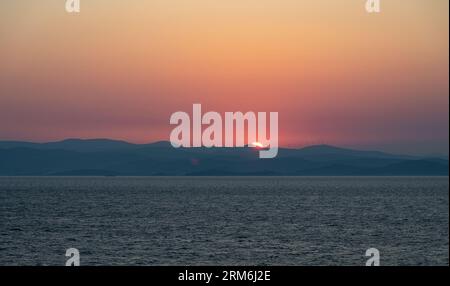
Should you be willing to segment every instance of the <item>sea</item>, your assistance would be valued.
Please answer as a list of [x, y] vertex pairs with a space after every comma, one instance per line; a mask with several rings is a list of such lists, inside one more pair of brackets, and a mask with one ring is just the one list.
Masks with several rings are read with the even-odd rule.
[[379, 251], [380, 265], [392, 266], [433, 265], [449, 265], [449, 177], [0, 177], [0, 265], [64, 266], [67, 260], [66, 251], [72, 247], [79, 251], [81, 265], [139, 265], [158, 266], [165, 265], [188, 266], [204, 265], [257, 266], [273, 265], [320, 266], [350, 265], [363, 266], [370, 257], [366, 256], [367, 250], [373, 248]]

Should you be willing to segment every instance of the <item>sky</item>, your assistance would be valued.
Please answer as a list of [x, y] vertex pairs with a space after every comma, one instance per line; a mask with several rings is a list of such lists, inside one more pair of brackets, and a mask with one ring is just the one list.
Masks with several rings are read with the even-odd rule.
[[201, 103], [204, 111], [231, 112], [279, 112], [279, 141], [281, 146], [292, 147], [320, 144], [412, 154], [448, 154], [449, 144], [449, 0], [381, 0], [381, 14], [368, 14], [365, 9], [365, 0], [81, 0], [81, 14], [66, 14], [64, 0], [1, 0], [0, 5], [0, 140], [53, 141], [69, 138], [112, 138], [138, 143], [167, 140], [173, 127], [169, 123], [170, 114], [179, 111], [191, 112], [193, 103]]

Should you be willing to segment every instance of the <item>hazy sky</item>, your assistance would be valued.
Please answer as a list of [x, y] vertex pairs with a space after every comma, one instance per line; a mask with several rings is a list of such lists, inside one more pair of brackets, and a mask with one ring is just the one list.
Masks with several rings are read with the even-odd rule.
[[364, 8], [365, 0], [87, 0], [81, 0], [81, 13], [77, 15], [66, 14], [63, 0], [0, 0], [0, 140], [50, 141], [76, 137], [85, 138], [116, 138], [138, 143], [169, 139], [171, 113], [178, 111], [191, 111], [193, 103], [201, 103], [206, 111], [279, 111], [280, 144], [286, 146], [301, 146], [313, 144], [327, 144], [404, 153], [448, 153], [449, 139], [449, 75], [448, 0], [382, 0], [382, 14], [367, 14]]

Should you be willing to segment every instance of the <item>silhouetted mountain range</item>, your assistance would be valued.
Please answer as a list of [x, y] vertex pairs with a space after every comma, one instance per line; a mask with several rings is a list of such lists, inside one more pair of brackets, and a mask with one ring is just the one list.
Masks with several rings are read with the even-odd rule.
[[8, 141], [0, 141], [0, 176], [49, 176], [53, 175], [68, 176], [167, 176], [171, 175], [192, 176], [259, 175], [314, 176], [327, 175], [332, 176], [433, 175], [449, 176], [448, 158], [428, 158], [390, 154], [376, 151], [361, 151], [341, 148], [325, 145], [312, 146], [299, 149], [280, 148], [277, 158], [271, 159], [259, 159], [258, 149], [250, 148], [173, 148], [169, 142], [159, 142], [147, 144], [133, 144], [123, 141], [104, 139], [85, 140], [77, 139], [70, 139], [59, 142], [39, 143]]

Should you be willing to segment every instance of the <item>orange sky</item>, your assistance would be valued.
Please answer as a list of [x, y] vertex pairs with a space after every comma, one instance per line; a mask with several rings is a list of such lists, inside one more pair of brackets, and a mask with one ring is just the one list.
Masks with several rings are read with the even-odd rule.
[[449, 86], [448, 81], [448, 0], [396, 0], [382, 1], [382, 14], [367, 14], [364, 8], [364, 0], [199, 0], [81, 0], [82, 7], [79, 16], [65, 13], [63, 0], [2, 0], [0, 4], [0, 140], [24, 140], [41, 141], [58, 140], [70, 137], [93, 138], [104, 137], [139, 142], [168, 140], [170, 131], [169, 117], [175, 111], [191, 111], [193, 103], [201, 103], [205, 111], [279, 111], [280, 145], [299, 146], [321, 143], [408, 153], [448, 153]]

